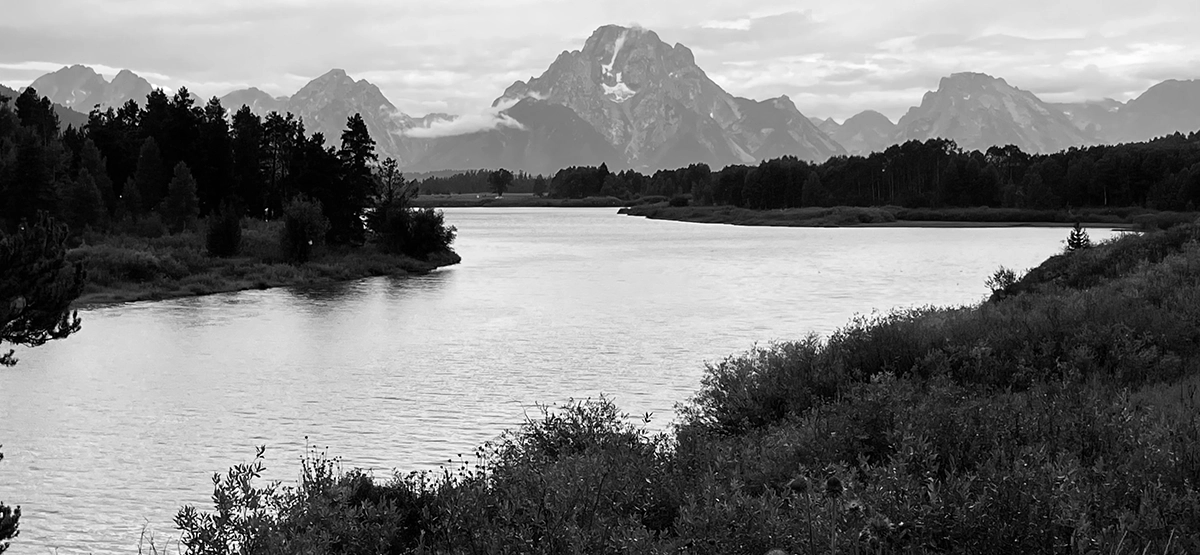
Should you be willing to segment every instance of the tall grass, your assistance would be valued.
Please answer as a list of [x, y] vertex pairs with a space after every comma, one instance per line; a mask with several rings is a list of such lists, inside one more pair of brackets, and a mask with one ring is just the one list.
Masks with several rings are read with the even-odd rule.
[[[255, 484], [253, 471], [217, 484], [214, 512], [185, 509], [180, 518], [185, 549], [198, 553], [226, 553], [238, 550], [219, 538], [242, 537], [261, 553], [761, 553], [777, 548], [789, 553], [1018, 553], [1200, 553], [1200, 243], [1200, 225], [1187, 225], [1170, 231], [1122, 237], [1106, 244], [1053, 258], [980, 306], [918, 309], [856, 319], [831, 335], [769, 345], [710, 364], [697, 394], [679, 405], [680, 419], [669, 433], [655, 435], [603, 398], [560, 406], [479, 449], [475, 458], [438, 473], [414, 473], [376, 482], [356, 471], [339, 472], [321, 454], [310, 455], [298, 489]], [[251, 519], [199, 519], [236, 508]]]

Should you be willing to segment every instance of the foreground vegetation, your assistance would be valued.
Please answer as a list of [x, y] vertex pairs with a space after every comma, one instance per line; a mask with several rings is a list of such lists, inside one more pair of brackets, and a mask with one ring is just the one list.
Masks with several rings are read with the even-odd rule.
[[1023, 277], [1001, 269], [989, 282], [993, 295], [979, 306], [909, 310], [856, 319], [828, 337], [773, 344], [709, 365], [699, 391], [679, 407], [680, 419], [670, 433], [652, 434], [604, 398], [559, 406], [479, 449], [475, 459], [440, 473], [413, 473], [378, 482], [360, 471], [342, 472], [320, 453], [306, 458], [298, 488], [257, 485], [263, 455], [217, 479], [212, 511], [186, 507], [176, 516], [185, 549], [197, 553], [758, 553], [778, 548], [788, 553], [1197, 553], [1200, 544], [1200, 224], [1188, 224], [1088, 248], [1081, 231], [1072, 234], [1073, 251], [1050, 259]]
[[868, 207], [847, 206], [796, 208], [773, 210], [755, 210], [730, 206], [690, 206], [685, 202], [660, 201], [655, 203], [623, 208], [620, 213], [652, 219], [754, 226], [826, 227], [872, 225], [900, 225], [911, 226], [934, 225], [1008, 226], [1015, 225], [1070, 225], [1079, 222], [1095, 225], [1143, 229], [1163, 229], [1194, 220], [1197, 213], [1160, 211], [1140, 208], [1049, 210], [1006, 208], [905, 208], [896, 206]]

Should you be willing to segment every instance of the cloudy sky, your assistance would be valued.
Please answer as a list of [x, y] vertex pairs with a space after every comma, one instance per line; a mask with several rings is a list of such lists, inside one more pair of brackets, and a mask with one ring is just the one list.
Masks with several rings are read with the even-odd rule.
[[956, 71], [979, 71], [998, 76], [1051, 102], [1110, 97], [1125, 101], [1163, 79], [1200, 79], [1200, 0], [824, 0], [745, 1], [711, 0], [201, 0], [3, 0], [0, 21], [0, 84], [23, 86], [42, 74], [76, 62], [89, 65], [108, 77], [127, 67], [161, 87], [187, 87], [205, 98], [252, 85], [277, 95], [289, 95], [333, 66], [375, 83], [404, 112], [415, 115], [431, 112], [471, 113], [480, 111], [514, 81], [541, 74], [562, 50], [578, 50], [594, 29], [605, 24], [642, 25], [669, 43], [682, 42], [694, 51], [698, 65], [730, 93], [756, 99], [788, 94], [806, 115], [842, 119], [869, 107], [897, 119], [943, 76]]

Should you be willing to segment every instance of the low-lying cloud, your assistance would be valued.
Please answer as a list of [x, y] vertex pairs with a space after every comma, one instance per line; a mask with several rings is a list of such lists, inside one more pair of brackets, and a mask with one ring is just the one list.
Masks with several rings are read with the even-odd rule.
[[416, 127], [407, 129], [401, 132], [402, 135], [413, 138], [435, 138], [464, 135], [488, 131], [504, 127], [519, 129], [526, 129], [521, 123], [504, 112], [517, 103], [519, 99], [506, 99], [496, 106], [487, 108], [479, 113], [461, 115], [451, 120], [435, 120], [427, 127]]

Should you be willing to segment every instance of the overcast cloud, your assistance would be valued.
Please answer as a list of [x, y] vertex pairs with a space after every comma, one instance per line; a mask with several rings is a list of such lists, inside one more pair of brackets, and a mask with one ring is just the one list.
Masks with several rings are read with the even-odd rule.
[[562, 50], [578, 50], [594, 29], [605, 24], [641, 24], [669, 43], [681, 42], [695, 51], [697, 64], [732, 94], [760, 99], [787, 93], [806, 115], [843, 119], [864, 109], [877, 109], [895, 120], [944, 76], [957, 71], [979, 71], [995, 75], [1048, 101], [1072, 101], [1110, 97], [1125, 101], [1162, 79], [1200, 79], [1200, 0], [1015, 0], [988, 2], [966, 0], [834, 1], [621, 0], [597, 2], [569, 0], [204, 0], [2, 0], [0, 27], [0, 83], [21, 87], [44, 73], [75, 62], [89, 65], [109, 77], [126, 67], [161, 87], [187, 87], [205, 98], [253, 85], [275, 95], [288, 95], [334, 66], [375, 83], [404, 113], [483, 113], [511, 82], [541, 74]]

